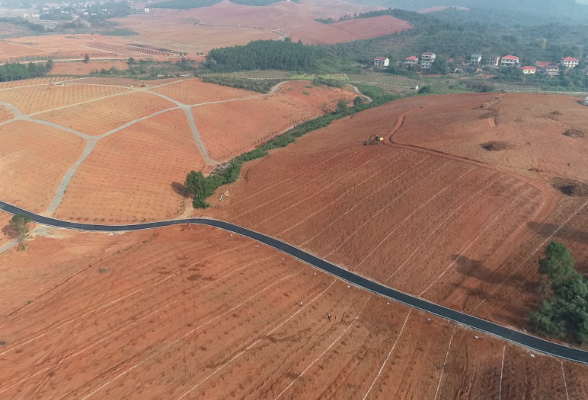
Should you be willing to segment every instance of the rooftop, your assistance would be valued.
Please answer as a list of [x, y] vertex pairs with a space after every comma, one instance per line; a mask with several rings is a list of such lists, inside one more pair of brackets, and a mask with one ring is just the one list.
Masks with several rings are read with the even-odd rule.
[[570, 57], [569, 57], [562, 58], [562, 61], [574, 61], [578, 62], [580, 61], [576, 58]]
[[375, 59], [373, 60], [384, 61], [388, 59], [389, 58], [383, 57], [375, 57]]
[[506, 55], [508, 56], [504, 56], [503, 59], [510, 60], [519, 60], [519, 58], [515, 56], [511, 55]]

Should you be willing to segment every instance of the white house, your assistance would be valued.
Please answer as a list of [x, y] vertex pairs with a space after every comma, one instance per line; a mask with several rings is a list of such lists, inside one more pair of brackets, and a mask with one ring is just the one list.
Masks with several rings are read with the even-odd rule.
[[144, 13], [149, 13], [150, 11], [150, 9], [146, 7], [145, 9], [144, 7]]
[[424, 69], [430, 69], [436, 58], [436, 54], [429, 52], [427, 52], [422, 54], [421, 59], [421, 68]]
[[536, 74], [537, 70], [537, 68], [532, 66], [523, 66], [525, 67], [521, 67], [523, 74]]
[[404, 62], [407, 65], [418, 65], [419, 60], [418, 57], [414, 56], [410, 56], [406, 58]]
[[558, 76], [560, 71], [560, 67], [557, 65], [547, 65], [543, 67], [543, 71], [546, 75], [551, 76]]
[[482, 60], [482, 55], [476, 54], [472, 54], [470, 60], [470, 64], [473, 66], [479, 66]]
[[379, 68], [386, 68], [389, 64], [389, 58], [383, 57], [376, 57], [374, 60], [374, 67]]
[[497, 67], [499, 66], [500, 62], [500, 57], [496, 56], [492, 56], [494, 57], [489, 57], [484, 59], [484, 63], [486, 66]]
[[561, 59], [561, 65], [567, 68], [574, 68], [579, 65], [579, 60], [576, 58], [570, 57], [566, 57]]
[[501, 65], [502, 66], [514, 66], [518, 64], [520, 60], [518, 57], [512, 55], [508, 55], [503, 57], [502, 56]]

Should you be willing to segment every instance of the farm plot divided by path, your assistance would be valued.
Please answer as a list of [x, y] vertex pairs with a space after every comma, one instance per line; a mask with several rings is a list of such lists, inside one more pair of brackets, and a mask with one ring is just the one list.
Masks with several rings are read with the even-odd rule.
[[[329, 111], [334, 110], [340, 98], [350, 102], [356, 95], [349, 92], [340, 90], [313, 86], [305, 82], [289, 82], [282, 85], [275, 94], [245, 101], [236, 101], [205, 105], [194, 107], [192, 110], [198, 129], [211, 157], [217, 160], [227, 160], [263, 142], [295, 125], [320, 116]], [[178, 85], [171, 85], [170, 88]]]
[[234, 99], [239, 99], [259, 96], [259, 94], [250, 91], [221, 86], [200, 81], [200, 80], [191, 79], [185, 81], [152, 89], [152, 91], [169, 97], [184, 104], [189, 105], [219, 101], [224, 101]]
[[[31, 275], [32, 252], [9, 255], [15, 266], [11, 273], [11, 298], [32, 300], [21, 306], [12, 305], [0, 319], [0, 366], [5, 373], [0, 382], [0, 394], [3, 399], [55, 398], [72, 399], [175, 399], [222, 398], [291, 399], [323, 397], [353, 399], [468, 398], [494, 398], [502, 390], [520, 398], [520, 389], [528, 379], [534, 380], [530, 393], [563, 393], [565, 387], [574, 394], [586, 390], [581, 380], [586, 368], [545, 357], [533, 358], [526, 352], [492, 338], [469, 331], [340, 282], [274, 250], [229, 233], [205, 227], [175, 227], [118, 236], [78, 233], [67, 240], [83, 246], [85, 256], [71, 254], [68, 263], [48, 255], [47, 262], [56, 272], [51, 281], [24, 278]], [[65, 242], [41, 237], [31, 243], [31, 249], [42, 253]], [[564, 382], [560, 369], [564, 367], [569, 379]]]
[[204, 162], [194, 142], [183, 110], [174, 110], [137, 123], [99, 141], [93, 151], [79, 169], [70, 184], [63, 202], [56, 212], [58, 218], [73, 220], [86, 220], [98, 223], [114, 224], [121, 222], [148, 221], [175, 218], [183, 212], [188, 200], [184, 197], [183, 184], [187, 170], [204, 168]]
[[26, 87], [10, 90], [0, 90], [0, 102], [6, 102], [17, 108], [21, 112], [25, 114], [30, 114], [37, 113], [90, 100], [116, 94], [123, 93], [128, 90], [116, 87], [90, 86], [79, 86], [75, 85], [65, 86], [41, 85], [43, 86]]
[[92, 136], [102, 135], [135, 120], [152, 115], [158, 112], [176, 107], [173, 103], [152, 94], [140, 92], [99, 100], [62, 109], [50, 111], [36, 116], [36, 118], [46, 121], [60, 124]]
[[65, 173], [78, 158], [81, 154], [86, 144], [84, 140], [70, 133], [54, 128], [25, 121], [16, 121], [0, 127], [0, 184], [2, 196], [4, 200], [35, 212], [43, 212], [50, 203]]

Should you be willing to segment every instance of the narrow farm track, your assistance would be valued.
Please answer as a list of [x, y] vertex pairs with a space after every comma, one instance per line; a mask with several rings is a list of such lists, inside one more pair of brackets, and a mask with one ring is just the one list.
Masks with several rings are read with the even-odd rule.
[[[188, 224], [193, 224], [213, 227], [240, 235], [274, 248], [320, 270], [359, 287], [409, 306], [470, 328], [478, 330], [511, 342], [545, 354], [581, 363], [588, 364], [588, 352], [548, 341], [501, 325], [466, 314], [393, 289], [345, 269], [272, 237], [226, 222], [212, 219], [196, 218], [164, 221], [149, 223], [113, 226], [86, 224], [60, 220], [36, 214], [7, 203], [0, 201], [0, 210], [13, 214], [23, 214], [29, 216], [34, 222], [48, 226], [92, 232], [116, 232], [146, 230], [175, 225]], [[588, 205], [587, 201], [582, 207]]]

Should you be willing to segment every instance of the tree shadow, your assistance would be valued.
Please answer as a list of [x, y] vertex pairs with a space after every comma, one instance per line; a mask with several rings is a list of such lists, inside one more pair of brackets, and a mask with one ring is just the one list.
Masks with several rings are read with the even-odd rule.
[[189, 198], [189, 194], [188, 190], [185, 185], [182, 184], [178, 182], [172, 182], [171, 184], [171, 188], [173, 189], [175, 193], [185, 198]]
[[8, 237], [10, 239], [16, 239], [17, 237], [17, 235], [12, 226], [8, 224], [2, 228], [2, 232], [4, 236]]
[[509, 271], [502, 272], [493, 270], [486, 267], [482, 261], [473, 259], [463, 256], [454, 255], [450, 256], [456, 261], [458, 274], [459, 273], [464, 276], [471, 277], [483, 283], [494, 285], [502, 284], [505, 286], [520, 287], [522, 284], [526, 290], [534, 290], [536, 284], [519, 276], [513, 275], [509, 277]]
[[[566, 239], [574, 241], [581, 243], [588, 244], [588, 231], [583, 231], [575, 229], [565, 227], [560, 230], [554, 235], [554, 239]], [[530, 229], [542, 235], [550, 236], [561, 227], [559, 225], [551, 224], [542, 224], [534, 222], [529, 222], [527, 225]]]

